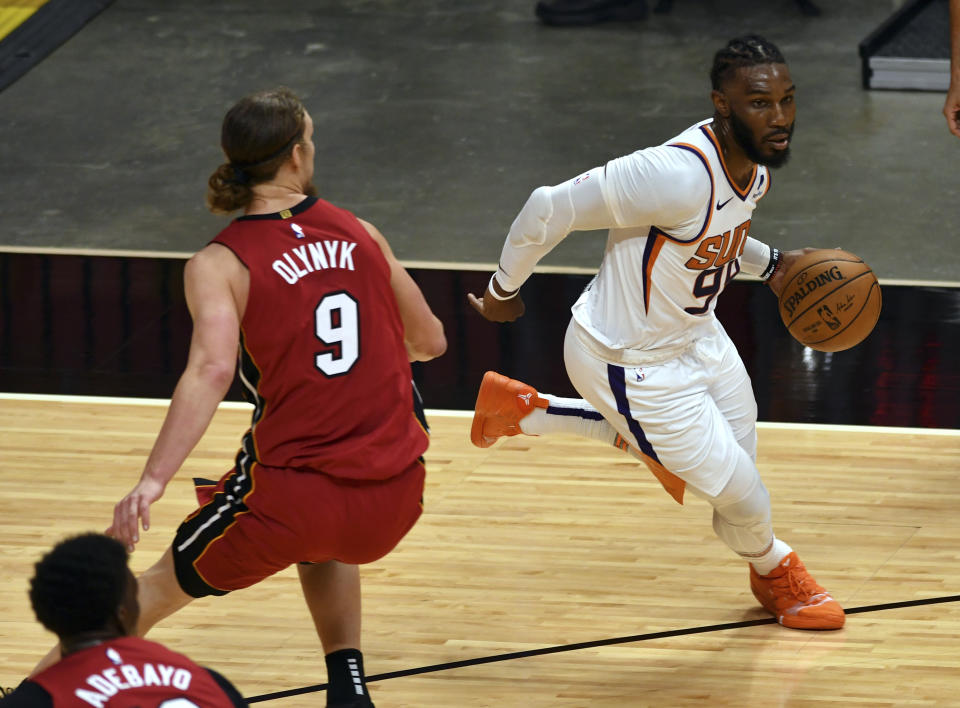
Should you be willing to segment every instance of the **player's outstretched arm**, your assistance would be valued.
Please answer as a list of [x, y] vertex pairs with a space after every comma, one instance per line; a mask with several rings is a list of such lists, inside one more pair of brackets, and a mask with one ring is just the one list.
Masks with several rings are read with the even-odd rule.
[[956, 136], [960, 138], [960, 0], [950, 0], [951, 75], [949, 87], [943, 110], [949, 130]]
[[468, 293], [468, 302], [482, 317], [495, 322], [512, 322], [524, 314], [525, 306], [518, 293], [520, 288], [529, 277], [540, 260], [572, 231], [605, 229], [620, 225], [607, 204], [601, 186], [604, 167], [599, 167], [553, 187], [541, 186], [532, 192], [511, 226], [502, 249], [498, 268], [481, 297]]
[[382, 233], [373, 225], [360, 219], [361, 223], [381, 249], [390, 267], [391, 275], [391, 286], [395, 295], [404, 329], [405, 343], [410, 361], [427, 361], [440, 356], [445, 352], [447, 344], [442, 323], [434, 314], [423, 296], [422, 292], [405, 269], [396, 258]]
[[149, 508], [163, 493], [165, 488], [204, 433], [232, 381], [236, 363], [241, 315], [240, 290], [247, 288], [248, 274], [240, 262], [228, 249], [213, 243], [194, 256], [185, 267], [185, 285], [186, 299], [194, 324], [187, 365], [176, 387], [163, 425], [146, 463], [139, 482], [115, 507], [113, 521], [107, 532], [125, 544], [131, 552], [139, 537], [138, 527], [141, 521], [144, 530], [149, 529]]
[[951, 81], [950, 88], [947, 95], [943, 111], [947, 121], [948, 128], [955, 136], [960, 137], [960, 77]]

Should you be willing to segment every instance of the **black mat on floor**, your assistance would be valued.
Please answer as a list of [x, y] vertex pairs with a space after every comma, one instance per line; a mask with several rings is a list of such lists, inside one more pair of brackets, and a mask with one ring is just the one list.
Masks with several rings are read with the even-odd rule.
[[[944, 73], [948, 77], [948, 64], [950, 56], [949, 21], [948, 0], [909, 0], [889, 17], [859, 44], [864, 88], [879, 88], [939, 90], [940, 86], [928, 78], [912, 76], [916, 72]], [[943, 67], [915, 65], [917, 61], [943, 61]], [[874, 58], [890, 60], [886, 62], [875, 62]]]
[[917, 12], [881, 42], [874, 53], [878, 56], [936, 59], [950, 59], [950, 46], [948, 26], [949, 11], [947, 0], [933, 0], [917, 6]]
[[112, 4], [113, 0], [50, 0], [0, 42], [0, 92], [52, 53], [55, 49], [65, 42], [105, 8]]

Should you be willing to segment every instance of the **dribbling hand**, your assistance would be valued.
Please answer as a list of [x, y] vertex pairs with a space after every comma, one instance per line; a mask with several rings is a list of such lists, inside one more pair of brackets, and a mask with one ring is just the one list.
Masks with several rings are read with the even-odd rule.
[[149, 513], [150, 505], [162, 496], [166, 485], [148, 478], [140, 480], [133, 490], [129, 493], [115, 505], [112, 525], [104, 532], [123, 543], [129, 552], [133, 551], [136, 544], [139, 540], [139, 526], [142, 519], [142, 526], [144, 531], [149, 530]]
[[478, 313], [486, 319], [493, 322], [513, 322], [525, 313], [525, 306], [519, 294], [505, 300], [500, 300], [491, 295], [489, 286], [482, 298], [477, 298], [473, 293], [468, 293], [467, 297], [470, 304]]
[[805, 248], [781, 252], [780, 261], [775, 273], [765, 282], [778, 298], [785, 283], [785, 276], [797, 259], [809, 252], [817, 249], [810, 247]]

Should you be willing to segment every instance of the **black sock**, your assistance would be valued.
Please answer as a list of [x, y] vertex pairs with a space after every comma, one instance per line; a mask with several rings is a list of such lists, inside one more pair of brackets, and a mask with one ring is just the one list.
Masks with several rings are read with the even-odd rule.
[[369, 702], [369, 695], [366, 688], [362, 653], [355, 649], [344, 649], [327, 654], [325, 658], [328, 677], [327, 700], [328, 706], [347, 705], [364, 698]]

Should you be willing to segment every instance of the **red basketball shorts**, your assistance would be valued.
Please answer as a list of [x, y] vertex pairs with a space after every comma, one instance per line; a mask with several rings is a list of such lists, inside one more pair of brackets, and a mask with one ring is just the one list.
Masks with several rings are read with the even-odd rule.
[[252, 585], [294, 563], [336, 560], [351, 564], [372, 563], [393, 549], [421, 516], [425, 468], [421, 457], [397, 476], [384, 480], [355, 481], [334, 478], [320, 472], [239, 464], [213, 486], [203, 487], [199, 480], [197, 492], [203, 506], [181, 523], [172, 545], [176, 574], [183, 591], [194, 597], [219, 595]]

